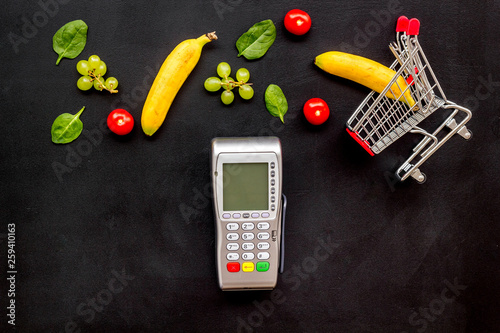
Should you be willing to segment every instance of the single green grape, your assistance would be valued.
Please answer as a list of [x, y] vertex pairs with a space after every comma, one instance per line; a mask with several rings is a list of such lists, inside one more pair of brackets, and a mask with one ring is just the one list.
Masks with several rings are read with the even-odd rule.
[[118, 80], [117, 79], [113, 77], [108, 77], [105, 82], [105, 86], [109, 89], [113, 90], [117, 88], [118, 84]]
[[93, 84], [93, 83], [91, 80], [90, 76], [86, 75], [81, 77], [80, 77], [77, 82], [77, 86], [80, 90], [85, 91], [86, 91], [92, 88]]
[[99, 66], [101, 61], [99, 57], [100, 56], [95, 55], [91, 55], [88, 60], [89, 69], [92, 70], [97, 69]]
[[234, 95], [232, 91], [224, 90], [221, 95], [221, 101], [226, 105], [228, 105], [232, 103], [234, 99]]
[[221, 89], [221, 81], [219, 78], [215, 77], [210, 77], [208, 78], [207, 78], [204, 84], [205, 89], [210, 92], [215, 92]]
[[222, 84], [222, 88], [226, 90], [232, 90], [234, 87], [235, 86], [234, 83], [229, 83], [229, 81], [234, 81], [234, 79], [230, 77], [226, 78], [228, 79], [223, 79], [221, 80]]
[[94, 73], [97, 77], [100, 73], [101, 76], [104, 76], [106, 74], [107, 70], [107, 65], [101, 59], [99, 66], [95, 69]]
[[237, 82], [248, 82], [250, 75], [249, 71], [245, 68], [241, 68], [237, 71], [236, 75], [236, 79], [239, 81]]
[[105, 89], [105, 83], [104, 78], [100, 78], [98, 79], [102, 82], [101, 83], [96, 79], [93, 80], [93, 86], [96, 90], [101, 91]]
[[254, 95], [254, 91], [252, 87], [249, 85], [241, 85], [238, 90], [239, 94], [243, 99], [247, 100], [251, 99]]
[[222, 78], [224, 78], [230, 75], [231, 73], [231, 68], [229, 64], [225, 62], [222, 62], [218, 64], [217, 69], [217, 74]]
[[87, 60], [81, 60], [77, 63], [76, 67], [77, 71], [82, 75], [84, 75], [84, 76], [89, 74], [88, 72], [90, 68]]

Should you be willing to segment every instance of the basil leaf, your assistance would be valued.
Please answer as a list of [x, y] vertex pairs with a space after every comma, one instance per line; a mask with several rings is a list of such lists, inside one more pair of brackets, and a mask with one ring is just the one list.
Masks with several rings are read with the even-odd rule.
[[255, 24], [237, 40], [236, 45], [239, 52], [238, 57], [243, 56], [249, 60], [257, 59], [265, 55], [265, 54], [274, 42], [276, 38], [276, 30], [275, 26], [271, 20], [265, 20]]
[[79, 118], [85, 107], [83, 107], [77, 114], [73, 115], [68, 113], [64, 113], [58, 116], [53, 123], [51, 128], [52, 142], [59, 144], [63, 144], [71, 142], [77, 138], [81, 133], [83, 129], [83, 124]]
[[267, 88], [265, 92], [265, 99], [266, 107], [270, 114], [275, 117], [279, 117], [284, 124], [284, 116], [288, 110], [288, 104], [285, 96], [283, 92], [280, 87], [274, 84], [270, 84]]
[[58, 65], [62, 58], [67, 57], [65, 58], [73, 59], [77, 57], [83, 50], [86, 44], [88, 26], [84, 21], [80, 20], [77, 20], [69, 22], [62, 27], [54, 34], [53, 39], [53, 49], [59, 56], [57, 60], [56, 65]]

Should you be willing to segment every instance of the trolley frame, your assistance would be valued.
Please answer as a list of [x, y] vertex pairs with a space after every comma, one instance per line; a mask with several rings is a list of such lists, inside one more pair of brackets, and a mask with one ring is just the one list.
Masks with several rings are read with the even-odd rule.
[[[398, 20], [396, 30], [396, 41], [388, 45], [396, 59], [390, 67], [396, 74], [381, 93], [371, 91], [347, 122], [347, 132], [372, 156], [378, 154], [406, 133], [422, 134], [424, 138], [415, 146], [411, 155], [397, 170], [395, 174], [398, 179], [403, 181], [410, 177], [421, 183], [425, 182], [426, 178], [425, 174], [420, 171], [420, 166], [445, 143], [454, 135], [458, 134], [468, 141], [472, 137], [472, 133], [465, 125], [472, 117], [471, 111], [448, 100], [445, 95], [418, 41], [420, 22], [414, 18], [410, 20], [402, 15]], [[419, 127], [419, 123], [439, 109], [454, 111], [431, 133]], [[445, 127], [449, 130], [448, 134], [437, 136]], [[405, 85], [401, 84], [400, 77], [404, 78]], [[412, 99], [408, 98], [408, 92]]]

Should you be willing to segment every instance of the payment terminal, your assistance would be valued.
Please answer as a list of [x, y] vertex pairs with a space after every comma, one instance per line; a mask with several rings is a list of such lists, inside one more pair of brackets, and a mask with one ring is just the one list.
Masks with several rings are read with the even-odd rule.
[[286, 207], [286, 198], [282, 193], [282, 156], [280, 140], [276, 137], [246, 137], [244, 138], [216, 138], [212, 140], [211, 159], [211, 171], [216, 233], [216, 261], [219, 286], [223, 290], [268, 290], [276, 287], [278, 272], [283, 270], [284, 248], [284, 219]]

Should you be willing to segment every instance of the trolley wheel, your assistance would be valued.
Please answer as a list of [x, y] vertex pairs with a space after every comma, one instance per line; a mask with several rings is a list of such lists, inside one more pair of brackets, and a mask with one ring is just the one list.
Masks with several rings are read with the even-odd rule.
[[421, 173], [421, 174], [417, 180], [416, 178], [416, 182], [419, 184], [422, 184], [426, 182], [427, 178], [426, 174], [422, 172]]

